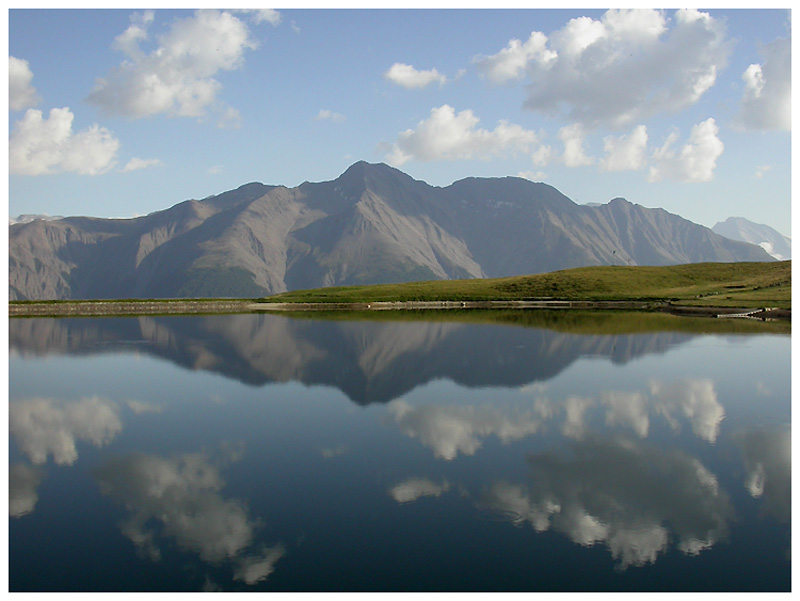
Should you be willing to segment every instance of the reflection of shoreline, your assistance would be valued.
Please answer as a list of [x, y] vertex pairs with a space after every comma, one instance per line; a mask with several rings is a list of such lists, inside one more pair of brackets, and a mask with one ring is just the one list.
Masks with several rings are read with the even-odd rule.
[[[13, 301], [9, 303], [9, 317], [122, 316], [162, 315], [235, 314], [276, 311], [281, 312], [319, 312], [334, 311], [343, 312], [376, 311], [429, 311], [434, 312], [458, 310], [539, 310], [658, 311], [677, 316], [708, 317], [754, 311], [754, 309], [741, 307], [677, 305], [666, 301], [593, 300], [537, 300], [533, 301], [513, 300], [456, 301], [452, 300], [432, 301], [383, 301], [350, 303], [314, 302], [305, 303], [299, 302], [283, 303], [224, 300], [196, 300], [188, 299], [158, 300], [124, 301], [102, 300], [80, 301]], [[759, 309], [759, 319], [772, 319], [791, 320], [791, 309]]]

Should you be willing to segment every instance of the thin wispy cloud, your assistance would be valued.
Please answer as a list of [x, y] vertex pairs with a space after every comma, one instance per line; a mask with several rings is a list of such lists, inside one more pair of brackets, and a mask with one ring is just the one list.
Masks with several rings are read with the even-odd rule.
[[257, 24], [266, 22], [276, 28], [282, 21], [282, 16], [280, 12], [274, 9], [239, 9], [238, 12], [250, 15], [253, 22]]
[[346, 120], [345, 116], [339, 113], [326, 109], [321, 109], [317, 114], [314, 119], [320, 121], [325, 121], [342, 122]]
[[163, 165], [162, 161], [159, 159], [143, 159], [135, 157], [128, 161], [121, 171], [126, 172], [131, 172]]
[[772, 169], [771, 165], [760, 165], [756, 167], [755, 176], [757, 179], [761, 179]]

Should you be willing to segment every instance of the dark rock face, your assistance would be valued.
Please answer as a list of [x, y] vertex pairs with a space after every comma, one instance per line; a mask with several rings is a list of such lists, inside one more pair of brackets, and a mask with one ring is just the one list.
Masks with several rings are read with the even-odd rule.
[[190, 200], [134, 220], [75, 217], [13, 224], [9, 236], [10, 300], [39, 299], [214, 297], [257, 297], [294, 289], [339, 285], [523, 275], [589, 265], [662, 265], [700, 262], [773, 261], [761, 247], [724, 238], [705, 228], [659, 209], [647, 209], [619, 198], [600, 206], [580, 206], [550, 186], [518, 178], [466, 178], [444, 188], [430, 186], [384, 164], [358, 162], [333, 182], [305, 183], [293, 189], [254, 183], [202, 200]]

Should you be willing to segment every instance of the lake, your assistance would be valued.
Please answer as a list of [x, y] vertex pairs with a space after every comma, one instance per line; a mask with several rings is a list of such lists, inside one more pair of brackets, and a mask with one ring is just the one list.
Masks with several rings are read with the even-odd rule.
[[786, 591], [791, 589], [790, 328], [752, 322], [612, 313], [512, 311], [374, 315], [239, 315], [9, 320], [9, 585], [11, 591]]

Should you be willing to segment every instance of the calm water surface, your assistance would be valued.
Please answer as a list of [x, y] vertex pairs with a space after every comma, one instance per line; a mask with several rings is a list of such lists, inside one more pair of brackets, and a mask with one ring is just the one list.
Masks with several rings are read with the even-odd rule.
[[786, 334], [672, 331], [661, 326], [635, 329], [620, 317], [596, 316], [499, 323], [298, 319], [270, 315], [10, 320], [9, 577], [11, 591], [200, 591], [413, 591], [790, 590], [790, 336]]

